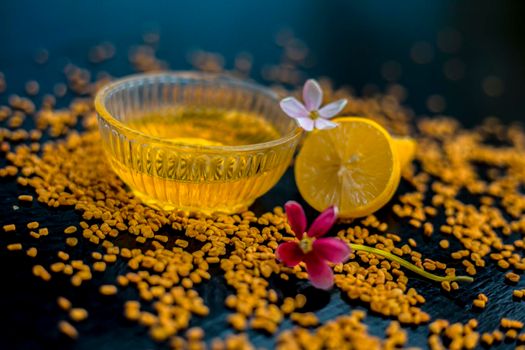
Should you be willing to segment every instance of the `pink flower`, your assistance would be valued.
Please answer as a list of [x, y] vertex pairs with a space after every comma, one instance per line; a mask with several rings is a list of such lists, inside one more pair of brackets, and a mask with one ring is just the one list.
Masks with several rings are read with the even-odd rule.
[[288, 242], [280, 244], [276, 251], [276, 255], [279, 260], [289, 267], [295, 266], [301, 262], [305, 263], [310, 280], [315, 287], [322, 289], [330, 289], [333, 285], [333, 272], [327, 262], [338, 263], [345, 262], [351, 251], [349, 245], [340, 239], [334, 238], [320, 238], [328, 232], [336, 221], [337, 215], [337, 211], [336, 207], [331, 207], [327, 209], [318, 216], [306, 233], [307, 220], [304, 211], [300, 204], [294, 201], [288, 201], [285, 205], [287, 217], [292, 230], [295, 234], [298, 241]]
[[323, 93], [317, 81], [310, 79], [306, 81], [303, 90], [303, 95], [304, 105], [293, 97], [287, 97], [281, 100], [280, 105], [282, 109], [287, 115], [296, 120], [301, 127], [307, 131], [312, 131], [314, 128], [319, 129], [328, 129], [336, 127], [338, 125], [329, 119], [340, 113], [347, 103], [347, 99], [341, 99], [320, 108], [323, 97]]

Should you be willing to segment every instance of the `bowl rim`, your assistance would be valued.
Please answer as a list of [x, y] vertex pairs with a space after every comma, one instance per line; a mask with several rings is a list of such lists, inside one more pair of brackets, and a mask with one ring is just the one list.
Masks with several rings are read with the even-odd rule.
[[149, 78], [154, 79], [163, 77], [205, 79], [215, 80], [220, 79], [231, 82], [241, 87], [245, 87], [263, 94], [273, 99], [278, 103], [278, 97], [276, 93], [263, 85], [229, 76], [230, 75], [193, 71], [165, 71], [167, 72], [143, 73], [129, 75], [111, 82], [102, 87], [96, 94], [94, 101], [94, 106], [98, 116], [112, 127], [118, 130], [123, 130], [133, 135], [150, 143], [161, 144], [175, 148], [209, 151], [252, 151], [270, 148], [284, 144], [298, 137], [302, 134], [302, 129], [297, 126], [289, 132], [279, 138], [269, 141], [244, 145], [236, 145], [232, 146], [228, 145], [221, 146], [211, 145], [191, 145], [181, 144], [171, 140], [146, 134], [128, 126], [114, 117], [108, 110], [105, 101], [106, 96], [126, 83], [144, 80]]

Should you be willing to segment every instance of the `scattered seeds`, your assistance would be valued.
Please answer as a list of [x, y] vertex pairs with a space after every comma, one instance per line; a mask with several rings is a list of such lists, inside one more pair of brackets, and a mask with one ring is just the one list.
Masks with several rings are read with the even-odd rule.
[[81, 308], [72, 308], [71, 310], [70, 308], [69, 315], [70, 317], [73, 321], [78, 322], [85, 320], [88, 316], [88, 312], [85, 309]]
[[115, 295], [117, 292], [117, 287], [113, 285], [101, 285], [99, 289], [100, 293], [103, 295], [109, 296], [110, 295]]
[[57, 303], [60, 308], [65, 311], [69, 311], [71, 309], [72, 305], [70, 301], [66, 298], [62, 296], [57, 298]]
[[36, 257], [38, 252], [37, 250], [38, 249], [34, 247], [30, 247], [26, 252], [27, 256], [32, 257]]
[[58, 328], [60, 332], [72, 339], [77, 339], [78, 337], [78, 332], [75, 327], [70, 324], [69, 322], [63, 320], [58, 323]]
[[[399, 263], [369, 252], [355, 251], [346, 263], [334, 265], [335, 283], [342, 293], [376, 313], [394, 319], [388, 327], [384, 341], [369, 335], [363, 322], [364, 313], [358, 312], [329, 321], [313, 330], [305, 329], [318, 325], [316, 315], [300, 312], [308, 301], [304, 295], [281, 298], [268, 284], [268, 279], [306, 279], [305, 266], [285, 267], [275, 260], [275, 250], [280, 243], [291, 238], [282, 207], [261, 215], [248, 211], [233, 215], [218, 214], [210, 215], [156, 211], [129, 194], [119, 178], [109, 169], [96, 127], [96, 118], [90, 98], [75, 99], [69, 106], [61, 109], [54, 108], [54, 98], [47, 97], [39, 111], [31, 100], [13, 94], [7, 106], [0, 107], [0, 120], [6, 120], [6, 128], [0, 128], [0, 150], [9, 164], [0, 169], [0, 177], [16, 177], [18, 185], [35, 195], [21, 194], [19, 201], [37, 201], [51, 208], [75, 208], [83, 219], [63, 231], [68, 235], [79, 232], [78, 237], [66, 237], [69, 253], [83, 239], [83, 244], [97, 250], [83, 261], [71, 259], [67, 252], [56, 253], [61, 261], [33, 266], [33, 274], [46, 281], [51, 280], [51, 273], [67, 275], [73, 286], [81, 286], [92, 278], [91, 271], [103, 271], [116, 262], [125, 262], [128, 269], [116, 278], [115, 284], [137, 290], [144, 307], [137, 301], [128, 301], [123, 308], [125, 317], [148, 328], [153, 340], [168, 340], [174, 348], [198, 348], [204, 336], [201, 328], [189, 329], [183, 337], [193, 315], [206, 316], [210, 311], [194, 287], [211, 278], [210, 264], [220, 269], [232, 291], [224, 303], [232, 311], [227, 320], [235, 330], [245, 331], [251, 328], [274, 334], [287, 316], [300, 326], [277, 335], [277, 349], [298, 348], [304, 344], [321, 347], [395, 348], [405, 346], [407, 336], [399, 324], [419, 325], [430, 321], [430, 316], [419, 308], [427, 301], [409, 283], [409, 277]], [[469, 274], [474, 276], [489, 263], [514, 271], [506, 274], [508, 281], [519, 282], [519, 271], [525, 271], [525, 261], [518, 250], [525, 248], [522, 237], [507, 244], [511, 233], [525, 233], [525, 198], [518, 188], [524, 184], [523, 131], [517, 127], [505, 127], [491, 119], [472, 130], [463, 129], [456, 120], [449, 118], [422, 119], [413, 124], [395, 96], [356, 99], [345, 90], [333, 90], [326, 83], [326, 99], [345, 97], [350, 100], [343, 114], [358, 114], [372, 118], [397, 135], [414, 135], [418, 136], [417, 167], [405, 169], [402, 178], [414, 187], [414, 191], [394, 196], [392, 210], [403, 225], [410, 225], [426, 236], [433, 236], [448, 253]], [[456, 275], [456, 270], [417, 251], [416, 240], [394, 233], [387, 223], [372, 215], [347, 226], [336, 235], [354, 244], [366, 244], [407, 259], [426, 271], [440, 272], [451, 278]], [[473, 320], [463, 324], [450, 324], [443, 319], [430, 324], [429, 348], [474, 348], [479, 341], [488, 345], [505, 339], [521, 339], [517, 331], [524, 325], [511, 320], [502, 320], [501, 326], [507, 331], [478, 334]], [[88, 70], [68, 64], [65, 70], [68, 84], [56, 83], [54, 93], [58, 98], [69, 92], [89, 96], [109, 79], [106, 75], [95, 81]], [[165, 69], [167, 65], [156, 57], [152, 46], [144, 45], [130, 51], [130, 61], [140, 71]], [[267, 67], [264, 75], [276, 81], [297, 82], [301, 76], [294, 67]], [[208, 71], [220, 71], [224, 63], [219, 56], [200, 53], [192, 57], [192, 64]], [[293, 63], [306, 55], [307, 49], [297, 39], [279, 39]], [[236, 335], [212, 343], [227, 348], [248, 348], [246, 335]], [[90, 52], [90, 61], [100, 62], [113, 56], [113, 45], [101, 44]], [[50, 232], [33, 221], [27, 225], [33, 238], [45, 237]], [[130, 248], [115, 238], [122, 234], [128, 235], [144, 246]], [[72, 325], [62, 320], [58, 328], [73, 339], [79, 335]], [[27, 131], [19, 128], [27, 116], [35, 115], [36, 129]], [[463, 202], [458, 194], [465, 191], [479, 200], [479, 207]], [[104, 296], [117, 294], [116, 285], [103, 285], [99, 290]], [[459, 289], [459, 283], [443, 280], [440, 285], [447, 291]], [[481, 309], [487, 305], [489, 299], [480, 294], [472, 304]], [[84, 318], [82, 308], [69, 312], [72, 320]], [[246, 72], [250, 60], [245, 57], [235, 67]], [[59, 306], [66, 311], [72, 309], [66, 298], [59, 298]], [[29, 95], [39, 93], [38, 83], [27, 85]], [[479, 162], [487, 166], [487, 173], [482, 176], [477, 172]], [[497, 147], [486, 142], [494, 137], [504, 142]], [[41, 140], [43, 135], [60, 139], [44, 144]], [[16, 231], [15, 224], [2, 226], [5, 232]], [[444, 219], [442, 227], [432, 223], [436, 216]], [[525, 294], [521, 289], [512, 293], [519, 300]], [[37, 248], [28, 248], [27, 255], [36, 256]], [[84, 132], [74, 131], [79, 121], [84, 126]], [[155, 42], [155, 36], [147, 36], [147, 42]], [[396, 96], [402, 95], [402, 87], [398, 86]]]
[[33, 201], [33, 196], [29, 195], [19, 195], [18, 198], [20, 201], [29, 202]]
[[16, 226], [13, 224], [7, 224], [9, 225], [4, 225], [3, 228], [4, 232], [11, 232], [16, 230]]
[[7, 245], [7, 249], [10, 251], [17, 251], [22, 250], [22, 244], [20, 243], [14, 243]]

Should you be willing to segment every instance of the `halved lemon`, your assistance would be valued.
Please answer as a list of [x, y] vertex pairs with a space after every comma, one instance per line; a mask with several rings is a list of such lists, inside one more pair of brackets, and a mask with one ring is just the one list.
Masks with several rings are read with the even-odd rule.
[[[370, 119], [357, 117], [344, 117], [333, 120], [339, 124], [336, 128], [325, 130], [316, 130], [307, 136], [295, 162], [295, 177], [298, 188], [303, 198], [316, 210], [321, 211], [332, 205], [336, 205], [339, 210], [339, 216], [343, 218], [354, 218], [368, 215], [383, 207], [391, 198], [399, 185], [401, 165], [398, 148], [389, 133], [381, 126]], [[399, 148], [407, 147], [402, 143]]]

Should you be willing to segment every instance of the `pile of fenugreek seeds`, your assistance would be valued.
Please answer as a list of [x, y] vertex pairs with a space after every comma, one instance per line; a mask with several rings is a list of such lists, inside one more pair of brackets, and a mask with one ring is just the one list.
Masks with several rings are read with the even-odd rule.
[[[351, 306], [363, 306], [371, 312], [390, 320], [383, 337], [368, 334], [363, 308], [325, 322], [303, 308], [309, 302], [304, 294], [286, 296], [271, 287], [276, 280], [294, 283], [307, 277], [304, 266], [284, 267], [274, 258], [277, 245], [293, 238], [281, 206], [261, 215], [248, 211], [234, 215], [207, 216], [196, 213], [158, 211], [144, 205], [128, 191], [106, 162], [97, 129], [92, 97], [99, 87], [111, 78], [103, 73], [94, 82], [88, 70], [69, 65], [65, 69], [68, 84], [56, 83], [53, 94], [44, 96], [42, 105], [37, 106], [27, 97], [11, 95], [6, 106], [0, 106], [0, 132], [1, 182], [17, 181], [20, 202], [36, 201], [52, 209], [61, 207], [75, 210], [82, 218], [56, 233], [29, 217], [25, 225], [6, 223], [1, 225], [0, 250], [19, 251], [35, 261], [32, 272], [35, 277], [52, 283], [56, 275], [65, 275], [73, 286], [81, 288], [112, 265], [124, 262], [128, 268], [110, 284], [101, 285], [98, 292], [109, 297], [129, 288], [136, 290], [139, 298], [127, 301], [121, 308], [124, 317], [148, 329], [150, 337], [174, 349], [252, 349], [249, 334], [260, 332], [273, 335], [277, 349], [389, 349], [402, 347], [409, 343], [405, 325], [428, 328], [428, 346], [433, 349], [472, 349], [481, 344], [488, 346], [504, 341], [515, 346], [525, 343], [525, 332], [522, 321], [501, 317], [499, 328], [478, 333], [478, 320], [473, 318], [462, 324], [434, 318], [425, 311], [425, 304], [433, 303], [411, 286], [413, 276], [396, 263], [366, 252], [353, 253], [347, 263], [334, 265], [335, 286]], [[523, 252], [525, 248], [525, 132], [518, 126], [507, 127], [494, 120], [488, 120], [475, 129], [464, 129], [456, 120], [444, 117], [416, 120], [397, 102], [403, 88], [394, 86], [391, 95], [357, 99], [347, 89], [333, 90], [328, 81], [323, 81], [327, 101], [343, 97], [350, 100], [342, 115], [357, 115], [372, 118], [397, 135], [409, 135], [417, 139], [418, 149], [413, 165], [404, 171], [402, 188], [380, 214], [340, 225], [335, 235], [352, 243], [369, 245], [403, 257], [424, 270], [451, 275], [457, 269], [474, 277], [490, 263], [507, 272], [499, 283], [518, 284], [525, 267]], [[189, 326], [192, 319], [205, 317], [211, 312], [195, 288], [213, 278], [211, 270], [220, 272], [232, 292], [223, 302], [230, 311], [227, 321], [234, 332], [228, 338], [207, 340], [204, 329]], [[285, 59], [282, 64], [265, 68], [264, 75], [279, 83], [297, 84], [303, 77], [296, 64], [305, 58], [305, 48], [285, 44]], [[74, 306], [65, 295], [57, 295], [57, 307], [68, 313], [57, 326], [61, 332], [74, 339], [82, 336], [75, 326], [79, 321], [89, 322], [89, 310]], [[156, 58], [152, 45], [159, 38], [145, 35], [146, 44], [132, 49], [128, 58], [139, 72], [166, 69], [166, 63]], [[56, 252], [53, 263], [39, 263], [39, 248], [46, 245], [46, 236], [63, 237], [64, 249]], [[198, 52], [192, 56], [192, 63], [200, 70], [223, 71], [223, 63], [217, 55]], [[91, 50], [88, 56], [92, 62], [101, 62], [113, 57], [115, 50], [111, 44], [104, 43]], [[231, 74], [246, 76], [251, 68], [251, 56], [241, 53]], [[80, 95], [67, 108], [55, 109], [55, 101], [69, 90]], [[450, 265], [418, 252], [419, 244], [432, 245]], [[480, 293], [471, 303], [483, 319], [483, 310], [492, 300]], [[517, 287], [505, 298], [514, 303], [524, 303], [525, 289]], [[451, 294], [460, 287], [456, 282], [444, 282], [434, 287]], [[90, 247], [80, 260], [69, 255], [80, 245]], [[27, 96], [37, 94], [40, 88], [35, 80], [26, 84]], [[409, 237], [399, 229], [408, 225], [420, 236]], [[34, 118], [34, 129], [20, 128], [27, 118]], [[22, 235], [31, 237], [30, 244], [16, 242]], [[294, 323], [293, 328], [280, 326], [286, 321]], [[0, 74], [2, 91], [8, 84]]]

